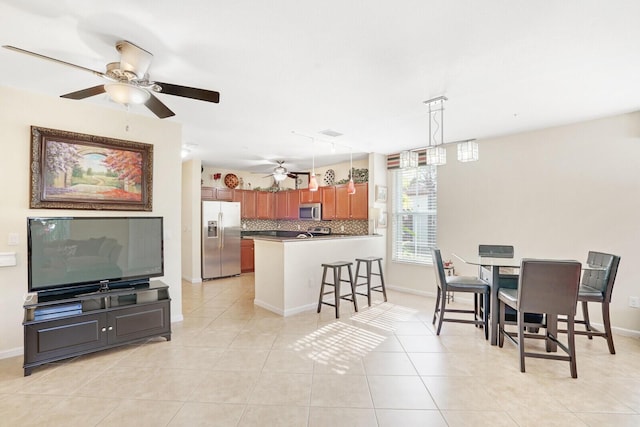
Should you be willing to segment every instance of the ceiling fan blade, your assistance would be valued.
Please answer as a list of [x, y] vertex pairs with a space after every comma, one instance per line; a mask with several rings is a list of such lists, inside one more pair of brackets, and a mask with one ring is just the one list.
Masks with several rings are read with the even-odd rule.
[[149, 99], [145, 102], [145, 106], [151, 110], [157, 117], [162, 118], [160, 119], [170, 117], [176, 114], [172, 111], [156, 97], [150, 93]]
[[163, 93], [176, 96], [186, 97], [199, 100], [216, 103], [219, 103], [219, 92], [177, 85], [168, 83], [158, 82], [154, 83], [161, 87], [160, 93]]
[[105, 93], [104, 85], [99, 85], [93, 87], [61, 95], [62, 98], [66, 98], [70, 99], [79, 100], [83, 99], [104, 93]]
[[297, 179], [298, 175], [293, 173], [287, 173], [287, 177], [294, 179]]
[[4, 48], [39, 58], [55, 62], [93, 73], [94, 74], [100, 77], [106, 78], [106, 75], [104, 73], [81, 66], [64, 61], [33, 52], [9, 45], [3, 45]]

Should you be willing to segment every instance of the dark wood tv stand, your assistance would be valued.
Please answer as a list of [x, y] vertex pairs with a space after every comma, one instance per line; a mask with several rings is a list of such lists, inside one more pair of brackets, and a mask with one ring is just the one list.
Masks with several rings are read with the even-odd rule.
[[168, 342], [171, 338], [171, 327], [169, 286], [159, 281], [152, 281], [148, 287], [117, 289], [89, 294], [63, 297], [42, 302], [30, 301], [24, 304], [24, 376], [30, 375], [34, 367], [60, 360], [106, 349], [158, 336], [165, 337]]

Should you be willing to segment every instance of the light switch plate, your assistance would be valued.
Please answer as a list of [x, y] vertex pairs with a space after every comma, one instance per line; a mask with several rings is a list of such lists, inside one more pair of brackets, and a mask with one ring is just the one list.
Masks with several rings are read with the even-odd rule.
[[19, 234], [17, 233], [9, 233], [8, 236], [8, 245], [13, 246], [15, 246], [19, 244]]

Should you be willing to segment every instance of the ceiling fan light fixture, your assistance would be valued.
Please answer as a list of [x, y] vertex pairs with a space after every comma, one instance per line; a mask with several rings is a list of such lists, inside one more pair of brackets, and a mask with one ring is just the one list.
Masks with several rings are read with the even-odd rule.
[[113, 101], [120, 104], [131, 105], [143, 104], [150, 98], [150, 94], [146, 90], [130, 84], [124, 83], [116, 82], [114, 83], [108, 83], [103, 86], [105, 90]]

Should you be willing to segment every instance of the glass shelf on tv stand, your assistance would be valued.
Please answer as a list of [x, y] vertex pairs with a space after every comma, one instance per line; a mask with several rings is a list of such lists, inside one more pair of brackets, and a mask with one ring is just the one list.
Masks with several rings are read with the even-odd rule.
[[100, 291], [85, 293], [74, 295], [73, 294], [61, 295], [57, 298], [47, 297], [43, 301], [39, 301], [36, 295], [31, 301], [26, 301], [24, 305], [25, 315], [25, 322], [34, 321], [36, 310], [41, 309], [61, 307], [60, 317], [64, 317], [64, 307], [72, 307], [76, 310], [70, 310], [69, 315], [77, 315], [78, 305], [80, 305], [82, 313], [94, 312], [115, 307], [119, 307], [146, 303], [169, 299], [169, 286], [159, 281], [151, 281], [148, 285], [131, 287], [116, 288], [105, 291]]

